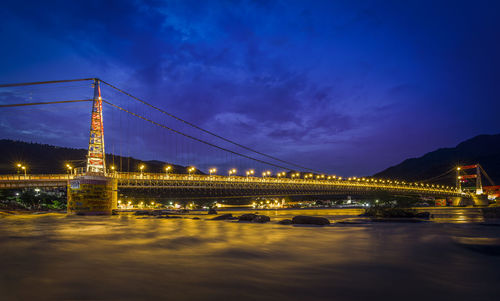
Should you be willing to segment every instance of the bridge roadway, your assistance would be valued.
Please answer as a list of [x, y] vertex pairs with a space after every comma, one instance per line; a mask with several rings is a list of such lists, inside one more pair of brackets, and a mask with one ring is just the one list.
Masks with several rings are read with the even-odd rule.
[[[119, 191], [133, 190], [137, 193], [150, 193], [154, 190], [166, 197], [194, 198], [229, 197], [282, 196], [307, 195], [370, 195], [384, 193], [403, 195], [424, 196], [440, 198], [451, 197], [470, 198], [469, 194], [459, 192], [454, 188], [447, 188], [427, 186], [420, 184], [406, 184], [391, 182], [376, 182], [359, 179], [354, 180], [342, 179], [327, 180], [323, 179], [292, 179], [288, 178], [227, 176], [211, 175], [202, 175], [139, 173], [114, 173], [109, 175], [117, 180]], [[58, 174], [49, 175], [0, 175], [0, 188], [9, 189], [34, 187], [66, 187], [69, 180], [80, 175]]]

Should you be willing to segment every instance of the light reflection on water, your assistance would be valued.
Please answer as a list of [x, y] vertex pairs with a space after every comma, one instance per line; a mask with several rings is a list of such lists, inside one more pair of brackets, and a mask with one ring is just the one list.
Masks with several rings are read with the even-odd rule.
[[[68, 216], [60, 214], [11, 216], [0, 219], [0, 291], [7, 300], [16, 299], [50, 300], [71, 299], [139, 300], [143, 299], [198, 300], [227, 300], [232, 297], [241, 300], [403, 300], [496, 300], [498, 296], [497, 284], [500, 279], [500, 257], [461, 245], [459, 237], [496, 239], [500, 239], [500, 227], [482, 225], [477, 223], [459, 224], [460, 219], [469, 222], [479, 221], [473, 210], [439, 211], [445, 217], [436, 219], [437, 223], [411, 224], [396, 223], [357, 225], [334, 225], [327, 227], [282, 226], [274, 223], [258, 224], [206, 220], [141, 218], [130, 215], [103, 217]], [[319, 214], [314, 211], [288, 210], [267, 213], [274, 221], [300, 214]], [[325, 210], [318, 213], [334, 219], [353, 214], [345, 211]]]

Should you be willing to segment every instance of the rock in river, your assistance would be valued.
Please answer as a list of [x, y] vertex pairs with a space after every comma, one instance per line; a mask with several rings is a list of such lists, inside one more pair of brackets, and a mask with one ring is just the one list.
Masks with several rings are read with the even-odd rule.
[[217, 216], [211, 219], [212, 220], [230, 220], [234, 219], [232, 215], [233, 214], [223, 214], [219, 216]]
[[323, 225], [329, 225], [330, 223], [328, 219], [322, 217], [306, 216], [296, 216], [292, 219], [292, 223], [295, 224], [304, 224]]
[[270, 221], [270, 217], [265, 215], [257, 215], [252, 221], [252, 222], [261, 223], [265, 223]]
[[251, 221], [257, 217], [257, 215], [252, 213], [247, 213], [249, 214], [244, 214], [239, 217], [239, 221]]
[[284, 225], [288, 225], [292, 224], [292, 220], [288, 219], [286, 219], [279, 221], [278, 224]]
[[271, 218], [265, 215], [259, 215], [251, 213], [247, 214], [244, 214], [239, 217], [239, 221], [246, 221], [251, 222], [262, 223], [269, 222]]
[[419, 212], [415, 214], [416, 219], [417, 218], [426, 219], [430, 219], [431, 215], [429, 212]]

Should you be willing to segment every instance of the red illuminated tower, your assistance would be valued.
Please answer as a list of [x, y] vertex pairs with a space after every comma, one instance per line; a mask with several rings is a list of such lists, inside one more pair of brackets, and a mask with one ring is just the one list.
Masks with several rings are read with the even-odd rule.
[[100, 83], [99, 79], [94, 79], [94, 94], [92, 111], [90, 132], [88, 153], [87, 158], [87, 173], [94, 173], [105, 174], [105, 156], [104, 141], [103, 124], [102, 101], [100, 87]]

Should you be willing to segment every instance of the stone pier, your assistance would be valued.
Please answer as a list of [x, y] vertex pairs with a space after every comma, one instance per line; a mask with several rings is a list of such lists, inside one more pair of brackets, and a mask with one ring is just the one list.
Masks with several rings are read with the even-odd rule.
[[88, 215], [112, 215], [112, 210], [117, 208], [117, 180], [113, 178], [100, 175], [83, 175], [69, 181], [67, 192], [67, 198], [68, 200], [67, 207], [68, 214]]

